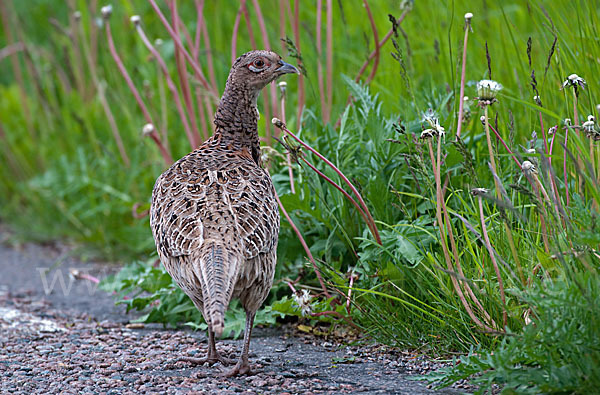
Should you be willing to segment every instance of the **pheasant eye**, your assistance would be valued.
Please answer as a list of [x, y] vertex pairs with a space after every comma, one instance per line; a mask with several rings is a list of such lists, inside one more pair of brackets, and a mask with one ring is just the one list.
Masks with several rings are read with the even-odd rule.
[[262, 72], [268, 64], [262, 59], [257, 59], [247, 66], [252, 71], [256, 73]]

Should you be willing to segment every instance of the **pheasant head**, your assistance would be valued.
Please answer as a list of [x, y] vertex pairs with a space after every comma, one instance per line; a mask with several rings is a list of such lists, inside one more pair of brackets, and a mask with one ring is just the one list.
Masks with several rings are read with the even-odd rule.
[[263, 50], [257, 50], [248, 52], [238, 58], [234, 63], [230, 72], [228, 83], [232, 83], [236, 85], [243, 85], [258, 92], [268, 84], [284, 74], [293, 73], [299, 74], [296, 67], [283, 61], [279, 55], [271, 51]]

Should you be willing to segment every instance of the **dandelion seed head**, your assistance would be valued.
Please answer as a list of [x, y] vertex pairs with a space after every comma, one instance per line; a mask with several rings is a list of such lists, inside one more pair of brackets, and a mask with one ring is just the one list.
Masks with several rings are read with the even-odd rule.
[[273, 117], [271, 123], [274, 125], [279, 128], [284, 128], [285, 126], [285, 125], [279, 118]]
[[531, 149], [527, 149], [526, 152], [528, 154], [535, 154], [536, 152], [537, 151], [533, 148], [529, 148]]
[[502, 85], [495, 81], [491, 80], [480, 80], [477, 84], [477, 90], [478, 98], [480, 105], [489, 105], [495, 102], [497, 93], [503, 88]]
[[312, 311], [312, 306], [309, 304], [312, 298], [308, 290], [304, 289], [302, 292], [298, 292], [294, 293], [293, 298], [294, 303], [299, 307], [303, 316], [309, 315]]
[[73, 13], [73, 17], [75, 21], [77, 21], [81, 20], [82, 15], [80, 11], [76, 11]]
[[576, 74], [572, 74], [567, 77], [567, 78], [563, 83], [562, 87], [563, 89], [569, 86], [573, 87], [574, 88], [576, 93], [577, 93], [577, 88], [580, 87], [583, 89], [585, 88], [586, 82], [583, 78], [580, 77]]
[[464, 17], [467, 22], [469, 22], [473, 17], [473, 13], [469, 12], [467, 13], [465, 13]]

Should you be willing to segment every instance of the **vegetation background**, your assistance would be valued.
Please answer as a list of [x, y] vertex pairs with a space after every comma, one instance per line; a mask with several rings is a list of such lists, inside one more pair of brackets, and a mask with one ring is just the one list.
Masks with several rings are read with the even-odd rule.
[[[598, 86], [600, 44], [597, 26], [599, 1], [321, 1], [115, 1], [110, 17], [101, 15], [104, 4], [95, 0], [0, 0], [0, 218], [21, 238], [34, 241], [71, 240], [84, 260], [99, 258], [127, 265], [102, 287], [119, 292], [127, 306], [147, 311], [142, 320], [202, 327], [202, 317], [157, 264], [146, 211], [155, 177], [212, 131], [212, 114], [234, 57], [255, 47], [270, 47], [304, 70], [301, 78], [286, 77], [287, 86], [266, 88], [259, 105], [265, 157], [282, 203], [294, 226], [282, 217], [276, 284], [258, 322], [274, 323], [277, 318], [293, 316], [308, 324], [332, 323], [328, 328], [351, 327], [387, 344], [443, 354], [459, 352], [461, 364], [428, 378], [444, 385], [468, 376], [484, 391], [499, 383], [508, 392], [587, 392], [600, 387], [600, 298], [598, 216], [600, 169]], [[234, 305], [226, 322], [235, 335], [242, 331], [243, 313]], [[504, 87], [498, 93], [477, 91], [478, 80], [493, 79]], [[270, 124], [273, 115], [286, 120], [290, 133]], [[285, 137], [290, 153], [274, 137]], [[131, 23], [130, 16], [139, 14], [141, 23]], [[331, 161], [331, 167], [306, 145]]]

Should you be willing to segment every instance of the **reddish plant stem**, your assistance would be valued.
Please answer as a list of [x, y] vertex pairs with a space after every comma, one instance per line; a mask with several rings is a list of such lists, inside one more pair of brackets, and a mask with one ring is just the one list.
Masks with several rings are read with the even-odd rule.
[[[303, 73], [298, 76], [298, 93], [297, 114], [297, 118], [296, 120], [298, 129], [301, 129], [301, 122], [302, 114], [305, 102], [305, 96], [304, 77]], [[293, 22], [294, 42], [298, 53], [301, 53], [301, 48], [299, 28], [299, 0], [294, 0], [294, 15]], [[302, 62], [299, 61], [297, 66], [301, 66]]]
[[[110, 53], [114, 60], [129, 89], [132, 93], [141, 110], [146, 122], [154, 125], [156, 130], [156, 126], [152, 120], [151, 116], [131, 78], [124, 66], [122, 61], [115, 48], [109, 21], [105, 20], [104, 22], [105, 26], [105, 31], [107, 38]], [[161, 142], [155, 129], [150, 136], [155, 142], [159, 149], [164, 160], [167, 165], [173, 162], [171, 155]]]
[[462, 64], [460, 86], [459, 101], [459, 105], [457, 131], [457, 138], [460, 138], [462, 128], [464, 108], [464, 94], [465, 82], [466, 66], [467, 50], [468, 36], [470, 28], [470, 21], [467, 21], [465, 25], [465, 34], [464, 36], [463, 47]]
[[207, 23], [202, 23], [203, 38], [206, 54], [208, 69], [209, 76], [214, 92], [218, 92], [219, 91], [216, 80], [214, 65], [214, 60], [210, 40], [210, 36], [207, 30]]
[[239, 34], [239, 27], [241, 20], [241, 16], [243, 11], [243, 7], [241, 3], [236, 14], [236, 17], [234, 21], [232, 34], [231, 45], [231, 63], [233, 64], [235, 61], [237, 57], [237, 38]]
[[330, 161], [321, 154], [299, 138], [286, 127], [284, 123], [277, 127], [279, 127], [303, 146], [314, 154], [332, 168], [348, 186], [350, 188], [357, 198], [368, 219], [367, 224], [370, 224], [369, 229], [372, 230], [374, 238], [378, 244], [382, 245], [381, 239], [373, 218], [367, 206], [359, 192], [343, 173]]
[[[269, 86], [269, 95], [271, 96], [264, 95], [265, 108], [264, 109], [266, 119], [271, 119], [271, 113], [275, 117], [277, 117], [277, 98], [276, 87], [274, 83], [270, 83]], [[252, 0], [262, 38], [264, 49], [271, 50], [271, 48], [264, 18], [258, 0]], [[267, 121], [265, 126], [266, 138], [267, 145], [271, 145], [271, 124]]]
[[[358, 75], [354, 78], [357, 83], [360, 79], [360, 78], [370, 63], [377, 55], [381, 48], [392, 36], [394, 32], [391, 28], [385, 36], [384, 36], [382, 40], [377, 43], [376, 47], [369, 55], [359, 70]], [[398, 24], [402, 23], [409, 11], [405, 10], [397, 20]]]
[[321, 109], [321, 115], [324, 123], [328, 123], [329, 119], [327, 112], [325, 94], [323, 75], [322, 56], [322, 37], [321, 33], [322, 19], [322, 0], [317, 0], [316, 21], [316, 37], [317, 59], [317, 71], [319, 94]]
[[570, 198], [568, 185], [567, 170], [567, 153], [566, 149], [568, 141], [568, 135], [570, 127], [568, 125], [565, 129], [564, 151], [563, 158], [563, 172], [565, 188], [566, 200], [566, 205], [569, 206], [570, 204]]
[[356, 200], [349, 195], [341, 186], [334, 181], [319, 170], [313, 165], [309, 162], [307, 160], [303, 155], [299, 157], [316, 173], [337, 189], [353, 204], [365, 221], [365, 222], [369, 227], [373, 234], [373, 229], [371, 229], [369, 220], [364, 211], [356, 201]]
[[499, 134], [491, 124], [488, 124], [489, 127], [494, 133], [498, 139], [502, 144], [515, 162], [522, 171], [522, 166], [510, 148], [509, 148], [505, 142]]
[[507, 315], [505, 293], [504, 289], [503, 282], [495, 256], [494, 251], [491, 245], [488, 234], [484, 216], [483, 211], [482, 197], [479, 194], [478, 199], [480, 218], [485, 245], [487, 249], [495, 271], [497, 277], [500, 294], [503, 306], [503, 324], [505, 328], [507, 324]]
[[333, 94], [333, 84], [332, 80], [333, 76], [333, 47], [332, 38], [333, 32], [332, 19], [333, 9], [332, 4], [332, 0], [326, 0], [326, 72], [327, 100], [327, 106], [326, 110], [327, 114], [327, 119], [328, 121], [331, 117]]
[[[292, 194], [295, 194], [294, 176], [291, 158], [291, 154], [288, 150], [286, 153], [286, 159], [288, 170], [288, 174], [290, 182], [290, 189]], [[282, 88], [281, 93], [281, 116], [284, 123], [286, 122], [285, 105], [285, 90], [286, 89]]]
[[380, 53], [379, 38], [376, 25], [370, 8], [368, 4], [367, 0], [363, 0], [363, 4], [367, 12], [368, 17], [370, 22], [373, 34], [375, 45], [375, 53], [373, 66], [369, 75], [365, 83], [366, 84], [370, 83], [374, 77], [377, 71], [379, 63], [380, 57]]
[[[191, 95], [191, 91], [188, 78], [187, 77], [187, 69], [185, 61], [179, 48], [175, 46], [175, 57], [181, 91], [186, 109], [186, 114], [189, 118], [191, 125], [191, 132], [193, 135], [193, 141], [190, 139], [190, 144], [196, 143], [191, 147], [194, 149], [200, 144], [200, 134], [193, 101]], [[175, 0], [171, 0], [169, 4], [172, 16], [172, 22], [175, 33], [179, 36], [179, 28], [182, 23], [179, 16]], [[192, 44], [190, 36], [186, 31], [190, 45]]]
[[176, 34], [166, 18], [154, 0], [148, 0], [150, 4], [167, 30], [169, 34], [173, 40], [176, 46], [178, 46], [184, 55], [186, 59], [190, 64], [195, 71], [196, 77], [206, 90], [212, 93], [217, 98], [217, 92], [213, 91], [207, 81], [200, 67], [197, 62], [193, 59], [189, 53], [185, 48], [182, 43], [178, 35]]
[[182, 106], [182, 101], [177, 88], [169, 74], [166, 64], [158, 52], [150, 42], [146, 36], [139, 23], [136, 27], [138, 34], [147, 48], [152, 54], [157, 61], [166, 79], [167, 85], [173, 96], [176, 108], [177, 108], [181, 121], [183, 124], [185, 132], [192, 149], [199, 147], [198, 134], [193, 133], [188, 122], [187, 116]]
[[202, 31], [201, 25], [204, 24], [203, 11], [204, 4], [204, 0], [195, 0], [196, 10], [196, 27], [194, 39], [192, 46], [192, 55], [198, 62], [199, 60], [200, 42]]
[[320, 272], [317, 267], [316, 263], [312, 254], [302, 235], [285, 209], [279, 198], [277, 194], [274, 194], [281, 210], [295, 233], [300, 241], [312, 265], [319, 282], [324, 293], [327, 298], [331, 297], [330, 296]]
[[[290, 3], [286, 0], [279, 0], [278, 5], [279, 3], [279, 36], [280, 38], [284, 38], [286, 34], [285, 35], [286, 27], [286, 12], [285, 7], [287, 2], [288, 5]], [[284, 50], [286, 49], [285, 44], [282, 40], [278, 40], [280, 41], [281, 49]]]

